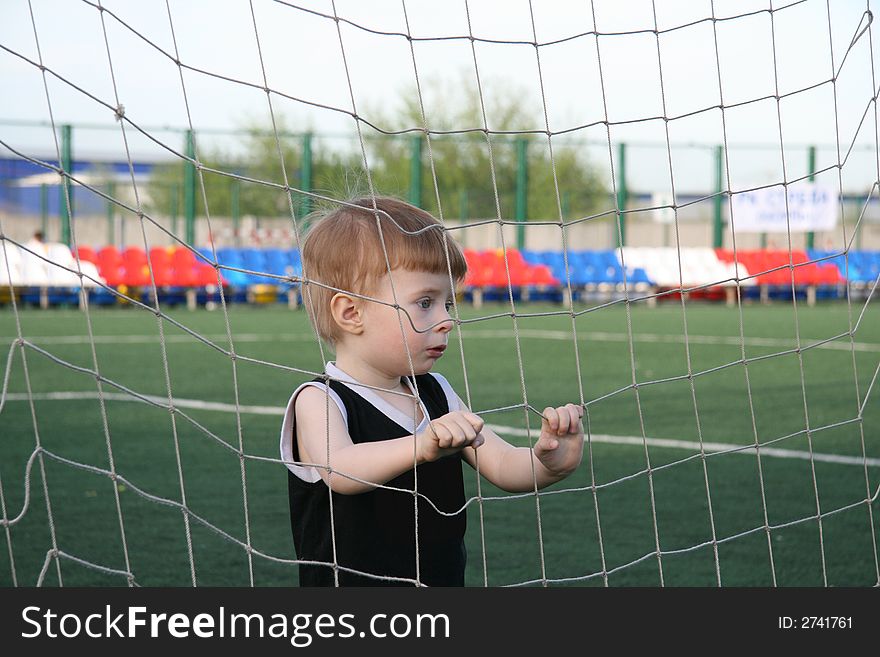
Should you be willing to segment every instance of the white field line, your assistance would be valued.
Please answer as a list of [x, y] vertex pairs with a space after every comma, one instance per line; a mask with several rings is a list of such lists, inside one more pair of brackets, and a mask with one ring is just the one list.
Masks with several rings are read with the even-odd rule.
[[[313, 334], [264, 334], [242, 333], [233, 335], [233, 342], [241, 343], [315, 342]], [[880, 343], [856, 342], [852, 344], [844, 337], [817, 345], [815, 348], [847, 351], [880, 352]], [[147, 344], [159, 342], [159, 335], [98, 335], [93, 337], [96, 344]], [[690, 345], [702, 345], [739, 347], [743, 341], [737, 336], [715, 336], [689, 334], [688, 339]], [[573, 341], [573, 335], [568, 331], [536, 329], [519, 329], [519, 338], [564, 341]], [[27, 336], [27, 340], [35, 344], [53, 345], [90, 343], [88, 336]], [[793, 339], [746, 337], [745, 346], [789, 349], [797, 346]], [[624, 333], [584, 331], [578, 334], [578, 341], [611, 342], [627, 342], [629, 337]], [[683, 335], [633, 333], [634, 342], [683, 344], [685, 339]], [[465, 330], [462, 339], [491, 339], [514, 338], [513, 330]], [[165, 343], [200, 343], [192, 336], [181, 334], [165, 335]], [[206, 340], [223, 345], [228, 339], [226, 335], [202, 335]], [[800, 343], [805, 347], [827, 338], [818, 339], [802, 338]], [[14, 336], [0, 336], [0, 344], [9, 344], [18, 338]]]
[[[653, 438], [643, 439], [639, 437], [592, 434], [589, 439], [595, 443], [641, 446], [645, 443], [652, 447], [700, 451], [700, 442]], [[30, 397], [36, 401], [73, 401], [98, 399], [98, 392], [70, 392], [35, 393], [29, 397], [26, 393], [7, 393], [5, 400], [11, 402], [27, 401]], [[838, 455], [813, 452], [813, 461], [847, 465], [880, 467], [880, 459]], [[173, 400], [174, 407], [234, 413], [236, 408], [232, 404], [180, 398]], [[729, 452], [736, 454], [750, 455], [755, 453], [755, 447], [725, 443], [704, 442], [703, 449], [706, 453]], [[782, 458], [810, 460], [809, 452], [766, 447], [761, 447], [761, 455]], [[240, 405], [240, 413], [257, 415], [284, 416], [285, 407]], [[523, 429], [499, 425], [489, 424], [487, 426], [499, 434], [515, 437], [527, 437], [530, 433]], [[113, 401], [146, 403], [139, 399], [123, 393], [103, 393], [103, 399]], [[167, 397], [143, 395], [146, 400], [164, 406], [168, 403]], [[531, 435], [537, 438], [537, 431], [532, 431]]]

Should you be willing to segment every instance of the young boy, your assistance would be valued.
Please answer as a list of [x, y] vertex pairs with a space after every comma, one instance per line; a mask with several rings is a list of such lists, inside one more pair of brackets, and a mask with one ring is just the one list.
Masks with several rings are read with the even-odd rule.
[[508, 445], [470, 411], [442, 375], [429, 372], [443, 354], [454, 322], [449, 315], [454, 296], [453, 281], [460, 284], [467, 270], [463, 252], [429, 213], [392, 198], [364, 198], [342, 206], [320, 219], [308, 232], [301, 251], [305, 275], [304, 302], [319, 336], [334, 348], [336, 360], [326, 364], [325, 375], [299, 386], [289, 400], [281, 433], [281, 455], [288, 468], [290, 514], [302, 586], [402, 585], [463, 586], [466, 557], [464, 539], [466, 521], [462, 460], [504, 491], [518, 492], [542, 488], [566, 477], [580, 464], [583, 448], [582, 407], [574, 404], [544, 409], [540, 438], [533, 449]]

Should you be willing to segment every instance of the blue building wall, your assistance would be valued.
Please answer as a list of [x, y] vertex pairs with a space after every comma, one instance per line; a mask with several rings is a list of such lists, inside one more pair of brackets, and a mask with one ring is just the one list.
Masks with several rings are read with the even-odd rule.
[[[28, 181], [29, 177], [52, 175], [53, 170], [27, 160], [16, 158], [0, 158], [0, 211], [12, 213], [33, 215], [40, 214], [42, 189], [38, 181]], [[130, 182], [129, 162], [125, 161], [90, 161], [75, 160], [72, 167], [73, 175], [91, 173], [112, 174], [113, 178], [123, 183]], [[104, 211], [106, 201], [86, 187], [74, 185], [72, 189], [75, 212], [83, 214], [96, 214]], [[60, 184], [47, 184], [47, 196], [48, 214], [58, 215], [61, 201]], [[133, 166], [136, 177], [141, 178], [148, 177], [157, 164], [136, 161]], [[58, 166], [57, 160], [45, 160], [50, 166]]]

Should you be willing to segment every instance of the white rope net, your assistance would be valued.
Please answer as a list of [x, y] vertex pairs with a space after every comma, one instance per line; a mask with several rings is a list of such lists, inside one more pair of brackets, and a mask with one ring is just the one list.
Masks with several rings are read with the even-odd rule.
[[[533, 446], [545, 394], [530, 383], [531, 362], [541, 357], [536, 337], [570, 344], [569, 362], [559, 368], [571, 399], [583, 406], [586, 446], [581, 471], [585, 479], [571, 479], [540, 493], [489, 493], [478, 475], [469, 486], [467, 504], [455, 513], [469, 513], [472, 582], [498, 584], [491, 536], [504, 536], [488, 527], [496, 505], [528, 503], [533, 516], [534, 574], [500, 582], [508, 585], [615, 584], [615, 576], [632, 572], [636, 582], [669, 585], [682, 580], [669, 576], [670, 564], [688, 554], [709, 554], [711, 573], [703, 583], [723, 586], [726, 557], [741, 549], [767, 565], [770, 586], [793, 581], [779, 575], [779, 539], [788, 529], [810, 527], [809, 542], [799, 548], [817, 553], [812, 580], [827, 586], [837, 583], [826, 558], [847, 536], [827, 529], [836, 516], [860, 514], [860, 551], [850, 557], [865, 564], [863, 584], [878, 585], [877, 527], [877, 337], [867, 320], [879, 278], [867, 285], [861, 298], [845, 293], [846, 329], [816, 338], [801, 335], [805, 306], [796, 289], [797, 264], [792, 258], [784, 269], [790, 288], [792, 339], [777, 339], [755, 331], [744, 289], [756, 274], [689, 288], [683, 269], [680, 219], [690, 206], [772, 186], [786, 189], [808, 178], [792, 166], [787, 131], [790, 102], [820, 90], [832, 94], [834, 155], [810, 174], [832, 180], [843, 198], [851, 169], [867, 170], [854, 153], [865, 144], [870, 148], [869, 187], [850, 223], [842, 221], [836, 254], [847, 258], [864, 230], [880, 184], [873, 14], [870, 1], [836, 25], [832, 2], [767, 3], [747, 7], [709, 1], [702, 13], [679, 23], [669, 23], [669, 7], [660, 1], [641, 3], [641, 28], [618, 29], [603, 22], [605, 3], [584, 2], [562, 38], [542, 36], [542, 25], [557, 9], [521, 2], [518, 9], [526, 19], [514, 38], [486, 37], [474, 17], [486, 10], [467, 0], [460, 7], [462, 30], [439, 36], [424, 30], [424, 9], [404, 0], [397, 7], [400, 31], [379, 29], [359, 18], [352, 6], [330, 3], [236, 2], [235, 10], [249, 19], [238, 24], [233, 49], [252, 65], [247, 74], [206, 66], [179, 26], [192, 27], [190, 9], [169, 0], [142, 9], [163, 21], [141, 22], [116, 3], [82, 0], [76, 11], [89, 17], [92, 32], [79, 38], [100, 41], [105, 84], [66, 67], [55, 51], [46, 59], [51, 9], [34, 0], [15, 16], [23, 21], [0, 31], [0, 56], [10, 66], [40, 80], [43, 94], [37, 110], [54, 137], [53, 151], [42, 158], [19, 144], [15, 129], [1, 128], [0, 142], [6, 154], [57, 175], [64, 185], [87, 191], [135, 219], [140, 229], [139, 247], [171, 243], [210, 263], [217, 272], [217, 306], [213, 333], [163, 305], [152, 266], [148, 264], [150, 294], [140, 299], [85, 274], [77, 255], [74, 268], [44, 258], [50, 267], [65, 268], [87, 283], [104, 289], [131, 307], [125, 312], [155, 318], [155, 336], [117, 335], [111, 340], [137, 347], [141, 339], [156, 347], [162, 390], [138, 389], [137, 380], [110, 376], [103, 346], [111, 338], [94, 330], [104, 317], [84, 304], [80, 322], [83, 334], [52, 340], [30, 330], [35, 326], [12, 288], [2, 311], [13, 333], [8, 339], [0, 406], [0, 509], [8, 555], [2, 581], [8, 585], [63, 585], [90, 572], [97, 582], [195, 585], [225, 581], [222, 575], [202, 575], [199, 544], [219, 537], [245, 565], [245, 584], [288, 583], [297, 562], [291, 547], [256, 538], [255, 525], [271, 524], [286, 538], [287, 510], [254, 497], [253, 466], [284, 470], [284, 464], [268, 450], [251, 443], [248, 426], [257, 417], [276, 418], [290, 389], [255, 405], [246, 383], [255, 371], [283, 373], [290, 382], [322, 376], [321, 365], [332, 358], [315, 335], [265, 337], [310, 346], [310, 361], [248, 356], [251, 335], [236, 328], [237, 314], [221, 283], [224, 272], [262, 273], [224, 265], [212, 240], [206, 253], [167, 227], [146, 200], [130, 143], [147, 143], [179, 162], [194, 164], [204, 223], [212, 234], [212, 200], [206, 179], [221, 176], [286, 199], [283, 210], [295, 247], [305, 234], [300, 209], [302, 196], [337, 207], [344, 197], [298, 187], [297, 178], [286, 168], [284, 114], [292, 106], [347, 122], [355, 134], [367, 195], [383, 195], [372, 175], [370, 140], [377, 134], [423, 136], [436, 215], [451, 239], [461, 240], [468, 230], [493, 226], [497, 246], [509, 253], [513, 231], [523, 223], [512, 218], [502, 197], [496, 162], [503, 138], [530, 136], [534, 148], [546, 148], [557, 215], [528, 222], [528, 229], [553, 227], [564, 259], [563, 304], [555, 309], [532, 308], [517, 294], [506, 255], [506, 286], [500, 305], [477, 310], [454, 306], [462, 399], [505, 437]], [[194, 158], [156, 128], [152, 116], [136, 113], [127, 98], [133, 44], [174, 68], [180, 85], [162, 103], [177, 104], [184, 121], [180, 127], [198, 132], [205, 85], [218, 83], [264, 98], [281, 179], [260, 179], [234, 169], [222, 170], [204, 162], [198, 142]], [[672, 211], [672, 246], [677, 251], [678, 286], [636, 293], [622, 252], [624, 277], [620, 297], [585, 307], [577, 304], [571, 252], [588, 246], [578, 242], [577, 228], [602, 221], [614, 226], [618, 243], [624, 243], [625, 221], [650, 210]], [[60, 126], [78, 102], [116, 122], [117, 152], [127, 164], [131, 194], [113, 194], [61, 165]], [[409, 57], [398, 59], [416, 92], [418, 122], [389, 131], [373, 115], [358, 75], [363, 50], [351, 47], [362, 36], [400, 44]], [[478, 133], [487, 159], [484, 177], [491, 181], [495, 216], [452, 222], [458, 210], [444, 205], [435, 152], [445, 138]], [[532, 57], [541, 120], [532, 130], [496, 130], [486, 94], [485, 51], [517, 52]], [[75, 547], [88, 544], [73, 536], [58, 512], [66, 497], [79, 493], [54, 484], [59, 469], [78, 470], [95, 481], [93, 488], [111, 486], [112, 504], [107, 507], [119, 538], [96, 537], [98, 543], [113, 543], [116, 556], [98, 562]], [[155, 488], [140, 484], [137, 472], [117, 467], [116, 451], [130, 448], [110, 409], [127, 400], [167, 413], [167, 424], [156, 421], [154, 440], [170, 443], [174, 477]], [[324, 40], [310, 64], [320, 75], [324, 60], [340, 67], [346, 88], [330, 103], [307, 84], [292, 84], [268, 46], [278, 35], [268, 24], [281, 19], [287, 28], [301, 22], [334, 33], [335, 41]], [[475, 91], [480, 123], [453, 127], [433, 124], [423, 55], [429, 47], [455, 45]], [[598, 136], [598, 156], [614, 207], [570, 219], [565, 212], [565, 183], [558, 176], [559, 149], [576, 133]], [[671, 203], [620, 206], [618, 167], [624, 166], [614, 152], [623, 129], [645, 127], [661, 137], [656, 174], [670, 194]], [[716, 122], [726, 172], [722, 191], [680, 202], [688, 173], [680, 173], [676, 136], [695, 117]], [[713, 46], [711, 96], [717, 100], [681, 111], [666, 44], [700, 30]], [[53, 400], [96, 402], [106, 459], [99, 462], [77, 458], [78, 450], [49, 439], [43, 429]], [[167, 536], [157, 535], [151, 545], [142, 544], [144, 532], [131, 526], [144, 503], [178, 512], [185, 548], [185, 582], [177, 574], [140, 572], [141, 553], [165, 551]], [[730, 29], [753, 25], [771, 55], [772, 70], [762, 71], [773, 84], [744, 96], [741, 88], [726, 79]], [[768, 391], [756, 383], [755, 372], [785, 361], [803, 407], [798, 428], [781, 432], [767, 431], [758, 408]], [[808, 359], [817, 352], [838, 351], [852, 363], [838, 376], [854, 391], [847, 411], [828, 422], [814, 411]], [[754, 130], [774, 137], [772, 173], [756, 185], [736, 181], [737, 124], [750, 108], [769, 108], [769, 119]], [[826, 69], [796, 88], [780, 76], [786, 65], [776, 32], [790, 29], [791, 20], [810, 19], [810, 34], [822, 34]], [[237, 476], [219, 478], [211, 485], [215, 496], [228, 497], [228, 517], [201, 513], [190, 500], [194, 466], [191, 442], [218, 447], [236, 466]], [[551, 88], [560, 75], [559, 44], [577, 43], [584, 60], [568, 60], [562, 73], [574, 85], [588, 66], [596, 79], [590, 121], [563, 123], [554, 115]], [[517, 395], [498, 407], [481, 407], [483, 372], [473, 372], [478, 341], [506, 335]], [[188, 400], [175, 390], [180, 372], [200, 366], [178, 357], [178, 344], [196, 344], [226, 367], [216, 370], [229, 380], [223, 400]], [[782, 520], [773, 494], [781, 490], [764, 482], [769, 461], [788, 456], [809, 463], [809, 503]], [[747, 498], [760, 510], [759, 522], [732, 530], [717, 515], [746, 494], [718, 475], [714, 464], [744, 455], [752, 461], [754, 483]], [[694, 309], [688, 295], [701, 289], [730, 284], [736, 292], [722, 338], [693, 333]], [[636, 556], [609, 543], [629, 531], [626, 523], [614, 527], [616, 491], [644, 485], [638, 518], [649, 526], [649, 545], [640, 544]], [[561, 573], [552, 566], [553, 543], [561, 525], [589, 525], [591, 565]], [[656, 68], [657, 111], [626, 106], [614, 95], [628, 66]], [[703, 518], [669, 518], [658, 503], [658, 487], [684, 472], [695, 483], [687, 492], [698, 501]], [[687, 399], [689, 414], [674, 421], [691, 441], [656, 438], [656, 390], [674, 390]], [[589, 344], [625, 346], [626, 361], [618, 372], [626, 382], [601, 391], [589, 384], [595, 374]], [[593, 430], [596, 413], [615, 400], [626, 399], [638, 432], [633, 436], [610, 436]], [[646, 350], [670, 343], [681, 347], [686, 371], [653, 379], [640, 364]], [[644, 332], [635, 313], [667, 296], [681, 327], [680, 335]], [[720, 374], [738, 377], [738, 397], [720, 414], [700, 383]], [[751, 433], [737, 442], [718, 443], [715, 423], [726, 423], [726, 414], [745, 416]], [[859, 494], [843, 500], [818, 472], [826, 466], [846, 468], [840, 479], [858, 479]], [[855, 454], [830, 454], [816, 444], [839, 430], [858, 437]], [[722, 344], [739, 351], [737, 357], [708, 366], [693, 354], [703, 346]], [[11, 263], [10, 250], [29, 247], [12, 236], [14, 219], [0, 211], [0, 244]], [[17, 534], [46, 535], [35, 578], [23, 562], [34, 561]], [[93, 381], [94, 388], [60, 392], [44, 379], [45, 372], [64, 370], [63, 380]], [[857, 86], [861, 115], [840, 117], [837, 93]], [[624, 45], [637, 39], [649, 44], [654, 60], [619, 61]], [[629, 458], [619, 468], [602, 468], [606, 444], [627, 445]], [[605, 335], [590, 321], [614, 311], [624, 330]], [[664, 541], [671, 524], [693, 522], [692, 538]], [[729, 236], [734, 258], [739, 250], [735, 213], [729, 215]], [[552, 331], [531, 329], [541, 317], [566, 322]], [[549, 518], [545, 506], [563, 499], [564, 520]], [[218, 430], [204, 413], [220, 412], [233, 420]], [[307, 271], [282, 283], [321, 285]], [[518, 427], [497, 426], [492, 417], [521, 417]], [[797, 237], [789, 227], [782, 248], [792, 254]], [[71, 222], [71, 252], [78, 253], [77, 220]], [[657, 456], [664, 447], [687, 450], [687, 456]], [[73, 355], [65, 346], [78, 340], [88, 351]], [[266, 564], [279, 565], [272, 576], [260, 576]], [[28, 407], [27, 415], [9, 416], [13, 408]], [[198, 20], [203, 29], [211, 29], [211, 16]], [[68, 422], [74, 428], [82, 420], [77, 412]], [[153, 74], [142, 70], [139, 85]], [[20, 444], [31, 441], [23, 459]]]

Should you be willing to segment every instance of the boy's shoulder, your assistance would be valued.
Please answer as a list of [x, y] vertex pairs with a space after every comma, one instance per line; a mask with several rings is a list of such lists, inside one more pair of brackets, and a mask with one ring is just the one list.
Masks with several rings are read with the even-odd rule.
[[[294, 394], [293, 405], [297, 414], [304, 413], [320, 413], [323, 417], [329, 401], [336, 402], [328, 404], [331, 409], [335, 406], [342, 417], [346, 417], [346, 399], [357, 402], [364, 401], [372, 405], [384, 408], [387, 406], [373, 389], [362, 385], [349, 377], [340, 378], [330, 374], [330, 378], [318, 377], [301, 385]], [[458, 397], [448, 380], [441, 373], [429, 372], [421, 375], [416, 375], [416, 385], [420, 390], [420, 397], [430, 397], [445, 400], [449, 411], [459, 410]]]

